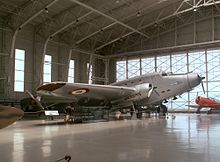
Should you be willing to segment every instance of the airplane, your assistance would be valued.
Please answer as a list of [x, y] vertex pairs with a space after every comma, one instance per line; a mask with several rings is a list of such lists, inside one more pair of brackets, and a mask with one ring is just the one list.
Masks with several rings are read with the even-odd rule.
[[210, 114], [212, 109], [220, 109], [220, 102], [212, 98], [208, 98], [199, 96], [195, 99], [195, 101], [197, 105], [188, 105], [188, 106], [193, 108], [197, 108], [197, 109], [196, 113], [200, 113], [200, 110], [203, 108], [211, 108], [206, 112], [209, 114]]
[[0, 129], [4, 128], [12, 124], [16, 121], [20, 119], [24, 114], [24, 112], [20, 109], [14, 107], [6, 106], [0, 106]]
[[39, 86], [36, 91], [41, 100], [46, 101], [52, 101], [54, 102], [62, 100], [68, 100], [80, 106], [99, 106], [108, 107], [111, 111], [120, 110], [124, 108], [131, 108], [132, 111], [139, 110], [144, 106], [149, 108], [154, 107], [161, 105], [163, 101], [168, 101], [166, 100], [172, 98], [176, 99], [176, 96], [180, 95], [191, 90], [195, 87], [201, 83], [204, 78], [196, 74], [191, 73], [177, 74], [161, 72], [156, 72], [152, 73], [148, 73], [144, 75], [138, 76], [121, 81], [113, 83], [109, 85], [101, 85], [91, 84], [77, 83], [57, 82], [53, 82]]

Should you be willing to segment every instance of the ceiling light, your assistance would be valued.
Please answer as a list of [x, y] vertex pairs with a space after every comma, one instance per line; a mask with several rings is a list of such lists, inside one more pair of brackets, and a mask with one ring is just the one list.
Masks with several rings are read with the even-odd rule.
[[197, 7], [194, 7], [193, 10], [195, 13], [197, 11]]
[[166, 2], [168, 0], [159, 0], [158, 3]]
[[138, 17], [142, 16], [141, 15], [140, 11], [138, 11], [137, 14]]
[[45, 11], [47, 13], [49, 13], [48, 8], [46, 6]]
[[120, 3], [120, 0], [116, 0], [116, 3]]

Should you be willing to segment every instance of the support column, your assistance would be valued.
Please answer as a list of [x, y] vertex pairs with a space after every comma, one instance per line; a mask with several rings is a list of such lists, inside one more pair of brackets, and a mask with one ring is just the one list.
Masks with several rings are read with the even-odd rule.
[[44, 44], [42, 56], [41, 54], [41, 61], [39, 73], [39, 82], [38, 80], [39, 85], [43, 84], [43, 69], [45, 56], [47, 48], [48, 43], [50, 39], [50, 37], [48, 37], [45, 42]]
[[11, 77], [15, 75], [13, 75], [14, 71], [13, 73], [14, 65], [14, 58], [15, 54], [14, 56], [15, 50], [15, 45], [16, 37], [20, 28], [18, 28], [14, 31], [11, 42], [11, 46], [9, 60], [8, 59], [9, 63], [8, 74], [8, 79], [7, 90], [8, 92], [12, 91], [10, 89], [12, 86], [12, 80], [14, 79]]
[[106, 59], [105, 62], [105, 85], [109, 84], [109, 59]]

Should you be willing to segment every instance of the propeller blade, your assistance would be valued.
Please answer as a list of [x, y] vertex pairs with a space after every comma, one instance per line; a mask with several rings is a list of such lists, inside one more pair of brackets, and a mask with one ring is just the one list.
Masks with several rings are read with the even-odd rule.
[[149, 91], [147, 97], [149, 98], [151, 95], [154, 89], [154, 87], [152, 87]]
[[152, 95], [153, 91], [159, 96], [161, 95], [154, 89], [158, 88], [153, 86], [152, 87], [148, 92], [147, 98], [148, 96], [148, 98]]
[[201, 82], [202, 87], [203, 91], [204, 95], [205, 94], [205, 90], [203, 82]]
[[203, 92], [205, 95], [205, 90], [204, 85], [202, 80], [206, 79], [204, 78], [206, 77], [198, 76], [200, 79], [201, 84], [202, 86]]

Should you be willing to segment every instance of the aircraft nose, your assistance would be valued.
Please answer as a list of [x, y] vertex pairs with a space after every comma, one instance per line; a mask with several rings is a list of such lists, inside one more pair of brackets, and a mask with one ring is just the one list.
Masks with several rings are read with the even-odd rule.
[[18, 119], [22, 118], [24, 114], [24, 113], [25, 112], [20, 109], [16, 109], [16, 113], [15, 113]]
[[200, 96], [198, 96], [195, 101], [196, 103], [197, 104], [198, 104], [200, 100]]
[[205, 77], [202, 77], [197, 74], [189, 74], [188, 76], [188, 80], [190, 88], [192, 89], [200, 84], [204, 78]]
[[0, 106], [0, 129], [6, 127], [10, 125], [19, 119], [24, 115], [24, 112], [21, 110], [17, 108], [6, 106]]

